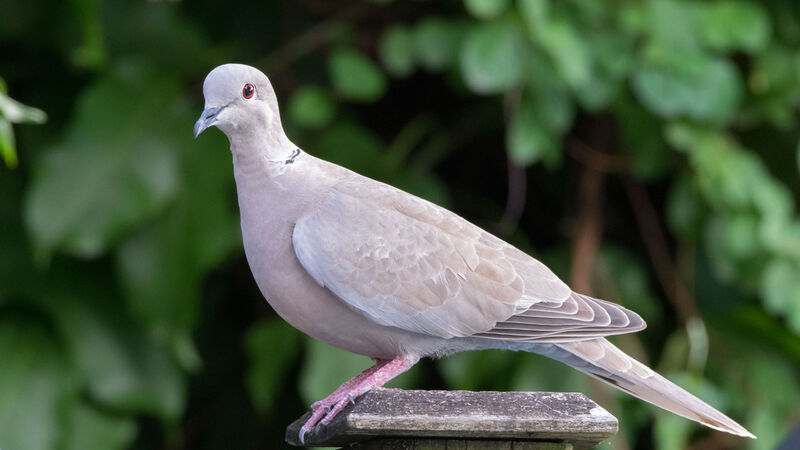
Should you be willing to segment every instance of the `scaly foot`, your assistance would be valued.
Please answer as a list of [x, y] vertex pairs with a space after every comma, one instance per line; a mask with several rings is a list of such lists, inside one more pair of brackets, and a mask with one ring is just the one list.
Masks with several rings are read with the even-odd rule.
[[376, 360], [376, 364], [340, 386], [337, 390], [323, 400], [318, 401], [311, 405], [312, 415], [299, 430], [299, 440], [301, 444], [305, 444], [305, 436], [320, 422], [324, 425], [328, 424], [350, 403], [355, 403], [356, 398], [374, 388], [383, 386], [388, 381], [412, 367], [420, 359], [417, 357], [397, 357], [392, 360]]

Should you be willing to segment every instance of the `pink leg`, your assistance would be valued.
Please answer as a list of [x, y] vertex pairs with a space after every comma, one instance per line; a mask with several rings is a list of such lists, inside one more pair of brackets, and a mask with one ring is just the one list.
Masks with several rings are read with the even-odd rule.
[[363, 371], [351, 379], [344, 383], [326, 398], [313, 403], [311, 407], [312, 412], [314, 412], [319, 408], [326, 408], [328, 409], [338, 401], [343, 392], [349, 392], [349, 390], [356, 386], [363, 380], [391, 361], [378, 359], [373, 366]]
[[399, 356], [391, 360], [377, 360], [375, 365], [343, 384], [333, 393], [321, 401], [315, 402], [312, 406], [312, 415], [301, 428], [299, 435], [300, 444], [304, 443], [305, 436], [319, 421], [326, 426], [350, 402], [354, 402], [354, 399], [374, 388], [383, 386], [388, 381], [412, 367], [420, 359], [416, 357], [403, 357]]

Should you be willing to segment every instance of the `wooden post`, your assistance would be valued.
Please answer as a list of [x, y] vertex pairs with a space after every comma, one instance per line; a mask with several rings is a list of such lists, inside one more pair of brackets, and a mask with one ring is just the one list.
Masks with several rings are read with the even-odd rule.
[[[357, 399], [355, 405], [350, 405], [327, 426], [319, 426], [306, 436], [306, 445], [310, 447], [348, 446], [358, 450], [431, 450], [446, 449], [475, 450], [482, 449], [537, 450], [578, 449], [591, 448], [618, 431], [617, 419], [581, 393], [434, 391], [387, 389], [375, 389]], [[298, 430], [311, 414], [307, 413], [287, 428], [286, 442], [299, 447]]]

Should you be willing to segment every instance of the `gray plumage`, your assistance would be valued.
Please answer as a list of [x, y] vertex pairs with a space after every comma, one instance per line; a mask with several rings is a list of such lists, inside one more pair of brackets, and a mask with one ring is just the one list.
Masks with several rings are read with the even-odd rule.
[[[549, 356], [644, 400], [688, 418], [729, 433], [754, 437], [737, 423], [615, 348], [604, 336], [643, 330], [645, 324], [637, 314], [612, 303], [575, 293], [542, 263], [449, 211], [427, 201], [302, 152], [284, 135], [274, 92], [267, 77], [252, 67], [229, 63], [213, 70], [204, 82], [205, 110], [195, 126], [195, 136], [211, 125], [219, 127], [230, 139], [246, 256], [260, 290], [280, 316], [306, 334], [334, 346], [380, 360], [406, 359], [412, 365], [419, 357], [444, 355], [462, 351], [493, 348], [534, 352]], [[255, 88], [255, 96], [246, 99], [242, 90], [248, 83]]]

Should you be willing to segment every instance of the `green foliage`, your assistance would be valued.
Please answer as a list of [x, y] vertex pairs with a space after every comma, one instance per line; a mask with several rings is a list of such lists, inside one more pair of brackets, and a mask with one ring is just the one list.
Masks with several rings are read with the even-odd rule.
[[38, 109], [24, 105], [14, 100], [7, 95], [7, 88], [4, 80], [0, 77], [0, 156], [8, 167], [13, 168], [17, 166], [18, 160], [13, 129], [11, 124], [21, 123], [43, 124], [47, 118], [46, 114], [42, 111]]
[[642, 63], [633, 80], [634, 89], [644, 105], [653, 112], [665, 118], [684, 116], [699, 120], [718, 121], [728, 120], [737, 109], [740, 96], [741, 84], [734, 66], [726, 60], [713, 59], [701, 54], [692, 55], [678, 54], [654, 44], [646, 50]]
[[63, 448], [67, 450], [76, 450], [92, 448], [117, 449], [125, 448], [134, 437], [135, 427], [131, 420], [114, 417], [100, 412], [81, 402], [75, 402], [65, 427], [67, 431], [63, 443]]
[[59, 350], [56, 342], [39, 323], [28, 318], [8, 314], [0, 323], [0, 353], [4, 357], [2, 390], [0, 390], [0, 440], [7, 446], [24, 449], [43, 449], [54, 448], [58, 439], [58, 406], [70, 392], [72, 374]]
[[[38, 250], [46, 255], [61, 249], [77, 256], [92, 257], [100, 255], [121, 236], [159, 211], [176, 193], [178, 171], [173, 152], [165, 151], [166, 140], [160, 135], [166, 133], [175, 136], [177, 130], [168, 126], [170, 119], [163, 118], [163, 104], [176, 96], [177, 82], [136, 68], [134, 72], [101, 80], [88, 92], [84, 94], [66, 134], [63, 139], [39, 158], [27, 202], [26, 221]], [[149, 86], [143, 93], [138, 91], [140, 86]], [[129, 101], [132, 97], [138, 98], [134, 104]]]
[[450, 66], [457, 58], [463, 33], [458, 23], [437, 17], [427, 17], [422, 19], [417, 23], [413, 33], [415, 44], [414, 48], [420, 65], [424, 68], [431, 71], [440, 71]]
[[[299, 2], [271, 3], [135, 2], [0, 2], [0, 40], [5, 56], [0, 68], [0, 286], [0, 447], [4, 449], [244, 448], [281, 446], [284, 427], [307, 407], [372, 362], [304, 337], [272, 313], [251, 279], [242, 250], [228, 143], [215, 129], [192, 141], [190, 129], [201, 109], [200, 85], [210, 67], [237, 60], [261, 67], [274, 83], [289, 136], [306, 151], [446, 206], [540, 258], [568, 279], [576, 224], [585, 211], [581, 174], [591, 169], [603, 173], [601, 235], [589, 280], [594, 294], [636, 310], [650, 323], [647, 331], [614, 342], [749, 426], [760, 437], [743, 448], [774, 448], [796, 421], [800, 390], [800, 216], [796, 207], [800, 186], [800, 55], [800, 15], [791, 2], [656, 0], [621, 1], [469, 0], [462, 2], [334, 2], [324, 7]], [[586, 390], [619, 417], [626, 448], [685, 448], [706, 437], [697, 425], [619, 394], [604, 396], [579, 372], [535, 355], [490, 351], [461, 354], [417, 367], [391, 384], [404, 388]], [[652, 208], [633, 201], [632, 186], [646, 193]], [[699, 315], [684, 321], [682, 301]], [[524, 211], [515, 206], [527, 195]]]
[[480, 19], [490, 19], [496, 17], [508, 8], [509, 0], [465, 0], [465, 7], [471, 14]]
[[521, 36], [515, 27], [507, 26], [500, 22], [477, 25], [465, 36], [463, 45], [460, 55], [460, 67], [466, 84], [475, 92], [485, 94], [501, 92], [509, 88], [518, 81], [522, 74], [523, 63], [522, 42]]
[[323, 127], [329, 124], [334, 118], [336, 111], [336, 104], [331, 96], [322, 88], [314, 86], [306, 86], [296, 92], [292, 97], [289, 103], [288, 110], [289, 117], [297, 124], [304, 127], [314, 129]]
[[[247, 384], [252, 400], [257, 408], [263, 412], [276, 407], [276, 398], [279, 393], [278, 389], [281, 383], [285, 383], [286, 371], [298, 352], [300, 341], [300, 333], [285, 322], [277, 319], [266, 322], [259, 323], [249, 330], [245, 340], [245, 349], [251, 362], [247, 375]], [[324, 369], [321, 373], [328, 373]]]
[[372, 61], [357, 51], [351, 48], [342, 48], [334, 51], [330, 57], [329, 66], [331, 81], [336, 90], [346, 98], [351, 100], [363, 102], [371, 102], [376, 100], [385, 93], [387, 83], [384, 75]]
[[736, 0], [728, 0], [711, 3], [704, 11], [702, 33], [704, 39], [710, 47], [723, 51], [740, 50], [751, 53], [763, 50], [770, 40], [771, 27], [768, 16], [759, 3], [755, 3]]
[[414, 46], [414, 37], [407, 27], [400, 26], [396, 26], [387, 30], [382, 36], [379, 50], [380, 58], [386, 70], [392, 75], [398, 77], [404, 77], [409, 75], [414, 70], [416, 57]]

